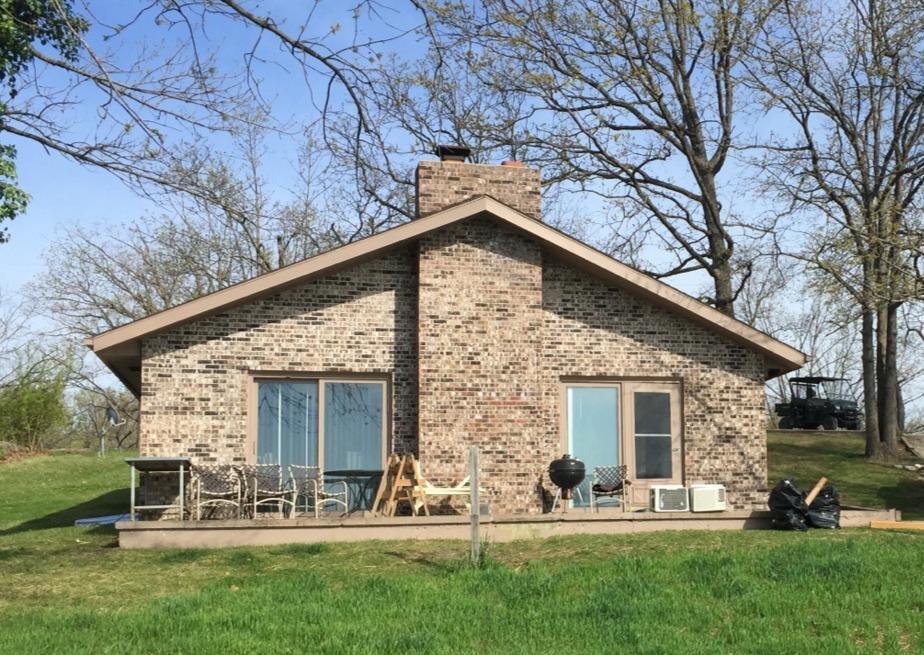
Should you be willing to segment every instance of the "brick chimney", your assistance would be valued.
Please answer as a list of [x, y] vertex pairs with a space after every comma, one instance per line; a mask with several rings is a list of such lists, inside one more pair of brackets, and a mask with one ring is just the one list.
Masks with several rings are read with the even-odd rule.
[[521, 162], [507, 160], [500, 165], [471, 164], [464, 161], [472, 154], [469, 148], [462, 146], [450, 146], [440, 145], [436, 152], [440, 161], [419, 161], [416, 173], [416, 217], [423, 217], [472, 198], [487, 195], [535, 219], [540, 220], [541, 184], [539, 170], [528, 168]]

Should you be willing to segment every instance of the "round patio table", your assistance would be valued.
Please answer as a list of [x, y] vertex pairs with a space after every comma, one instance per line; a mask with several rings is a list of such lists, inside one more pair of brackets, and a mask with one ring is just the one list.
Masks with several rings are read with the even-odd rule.
[[382, 476], [384, 472], [382, 469], [340, 469], [324, 471], [325, 482], [334, 481], [345, 481], [348, 487], [350, 500], [348, 512], [370, 510]]

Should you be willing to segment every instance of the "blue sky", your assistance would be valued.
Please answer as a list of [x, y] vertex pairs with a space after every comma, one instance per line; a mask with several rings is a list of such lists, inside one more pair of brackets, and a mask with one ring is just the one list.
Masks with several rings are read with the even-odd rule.
[[153, 205], [131, 191], [120, 181], [110, 174], [73, 163], [56, 154], [46, 152], [37, 145], [27, 143], [19, 146], [18, 166], [20, 183], [32, 197], [26, 213], [8, 224], [11, 242], [0, 246], [0, 256], [3, 284], [7, 290], [15, 290], [43, 270], [47, 247], [57, 231], [66, 223], [113, 223], [144, 214]]

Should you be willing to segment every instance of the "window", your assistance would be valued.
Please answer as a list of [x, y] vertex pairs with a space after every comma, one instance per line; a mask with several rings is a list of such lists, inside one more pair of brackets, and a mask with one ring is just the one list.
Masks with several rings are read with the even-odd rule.
[[634, 403], [635, 476], [639, 479], [672, 479], [672, 442], [670, 393], [658, 392], [635, 392]]
[[325, 470], [375, 470], [383, 467], [386, 444], [385, 381], [312, 379], [300, 380], [257, 379], [257, 415], [256, 462], [262, 464], [321, 466]]

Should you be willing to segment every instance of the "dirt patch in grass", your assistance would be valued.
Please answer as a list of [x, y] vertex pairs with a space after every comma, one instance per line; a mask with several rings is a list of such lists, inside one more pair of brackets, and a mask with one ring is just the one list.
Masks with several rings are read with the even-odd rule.
[[8, 442], [0, 442], [0, 464], [20, 461], [26, 459], [42, 457], [47, 456], [48, 453], [44, 451], [35, 451], [29, 450], [15, 444]]

